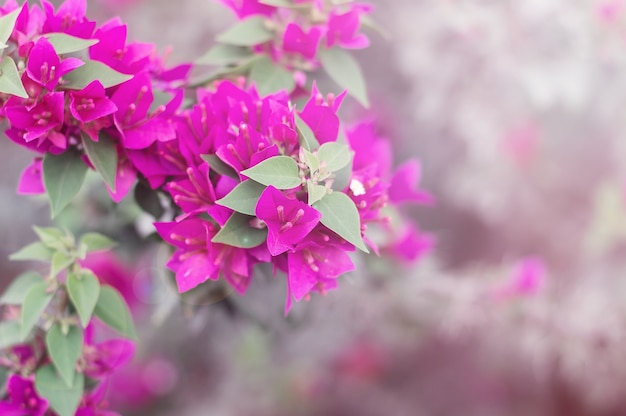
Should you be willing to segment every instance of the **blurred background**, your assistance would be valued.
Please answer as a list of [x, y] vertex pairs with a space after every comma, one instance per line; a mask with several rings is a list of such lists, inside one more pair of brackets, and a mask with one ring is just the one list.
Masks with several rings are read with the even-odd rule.
[[[168, 255], [155, 245], [148, 253], [120, 252], [120, 259], [100, 258], [101, 273], [121, 282], [139, 322], [141, 339], [135, 360], [111, 383], [110, 404], [124, 415], [433, 415], [496, 416], [509, 415], [626, 416], [626, 284], [626, 200], [626, 0], [393, 0], [376, 0], [373, 16], [385, 33], [367, 32], [373, 46], [357, 53], [367, 80], [373, 109], [363, 112], [351, 101], [342, 110], [347, 120], [376, 115], [380, 133], [393, 142], [397, 164], [416, 156], [422, 163], [422, 187], [436, 195], [437, 206], [411, 210], [421, 229], [436, 237], [435, 249], [412, 266], [375, 258], [356, 257], [357, 271], [341, 278], [339, 290], [297, 305], [286, 320], [282, 314], [284, 287], [268, 270], [260, 270], [245, 298], [223, 293], [177, 299], [162, 265]], [[213, 36], [236, 21], [230, 10], [212, 0], [90, 0], [89, 15], [102, 22], [118, 14], [129, 26], [129, 39], [156, 43], [171, 65], [193, 59], [211, 47]], [[6, 262], [7, 255], [35, 239], [30, 225], [49, 222], [46, 200], [15, 195], [19, 175], [32, 156], [6, 140], [0, 142], [2, 156], [0, 192], [2, 288], [26, 265]], [[125, 204], [111, 212], [105, 195], [84, 194], [87, 208], [67, 212], [64, 218], [88, 229], [111, 230], [136, 213]], [[138, 229], [121, 229], [116, 237], [130, 247]]]

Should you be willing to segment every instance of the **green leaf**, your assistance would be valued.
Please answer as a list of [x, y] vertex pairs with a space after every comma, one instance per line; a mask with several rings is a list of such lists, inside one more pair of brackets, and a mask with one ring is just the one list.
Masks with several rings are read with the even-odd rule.
[[252, 67], [248, 77], [250, 81], [255, 83], [259, 94], [261, 97], [284, 90], [288, 93], [292, 91], [295, 87], [295, 82], [292, 73], [277, 65], [267, 56], [264, 56], [255, 62]]
[[311, 174], [312, 174], [318, 170], [320, 164], [319, 160], [316, 155], [303, 148], [302, 149], [302, 155], [301, 159], [305, 159], [300, 161], [302, 161], [307, 165], [309, 169]]
[[86, 244], [88, 252], [106, 250], [116, 247], [117, 243], [104, 235], [98, 233], [92, 232], [83, 234], [80, 240], [81, 244]]
[[329, 142], [322, 144], [318, 150], [317, 156], [320, 162], [325, 162], [326, 168], [329, 172], [334, 172], [343, 168], [349, 164], [352, 159], [352, 153], [347, 145], [343, 145], [333, 142]]
[[3, 56], [0, 65], [0, 92], [3, 93], [13, 95], [22, 98], [29, 98], [29, 97], [22, 83], [15, 61], [10, 56]]
[[72, 387], [68, 387], [55, 370], [52, 365], [46, 365], [37, 370], [35, 377], [35, 387], [39, 395], [48, 400], [51, 407], [61, 416], [73, 416], [77, 409], [84, 391], [84, 375], [80, 373], [75, 374]]
[[101, 130], [98, 137], [98, 142], [93, 141], [87, 134], [81, 134], [83, 144], [90, 161], [108, 186], [114, 191], [116, 186], [116, 179], [118, 163], [118, 158], [116, 146], [110, 136]]
[[87, 60], [85, 64], [75, 69], [67, 74], [63, 77], [64, 80], [63, 87], [69, 89], [81, 90], [96, 79], [106, 88], [113, 87], [131, 79], [132, 75], [123, 74], [114, 70], [105, 64], [98, 61]]
[[366, 86], [362, 72], [358, 63], [350, 53], [340, 48], [333, 48], [329, 49], [321, 48], [318, 55], [322, 65], [328, 74], [339, 86], [348, 90], [348, 93], [358, 100], [364, 107], [369, 107]]
[[50, 199], [52, 214], [53, 218], [61, 212], [70, 202], [80, 189], [84, 181], [87, 171], [87, 167], [80, 157], [78, 153], [71, 151], [66, 151], [60, 155], [46, 154], [43, 163], [43, 174], [45, 187]]
[[313, 151], [319, 148], [319, 143], [315, 137], [314, 133], [308, 125], [301, 118], [296, 112], [295, 114], [296, 130], [298, 134], [299, 142], [300, 146], [309, 151]]
[[301, 180], [299, 176], [299, 168], [295, 160], [287, 156], [275, 156], [265, 160], [254, 166], [241, 172], [244, 175], [264, 185], [271, 185], [278, 189], [290, 189], [301, 185]]
[[76, 260], [74, 257], [67, 254], [63, 252], [56, 252], [53, 256], [51, 264], [51, 277], [57, 277], [58, 273], [70, 266]]
[[65, 33], [50, 33], [44, 35], [50, 42], [58, 55], [81, 51], [99, 42], [99, 39], [84, 39], [69, 35]]
[[65, 382], [66, 386], [72, 388], [76, 372], [75, 368], [77, 361], [81, 355], [83, 344], [83, 331], [76, 326], [72, 325], [68, 327], [67, 333], [64, 333], [61, 324], [57, 323], [51, 327], [46, 336], [46, 345], [49, 356], [54, 366]]
[[19, 321], [13, 320], [11, 321], [4, 321], [0, 322], [0, 350], [13, 346], [22, 342], [21, 334], [20, 325]]
[[322, 199], [327, 194], [327, 190], [325, 186], [312, 183], [309, 179], [307, 182], [308, 204], [312, 205]]
[[218, 44], [213, 47], [197, 60], [196, 63], [202, 65], [217, 65], [222, 66], [235, 64], [250, 57], [253, 53], [250, 49], [242, 47], [230, 45]]
[[367, 253], [369, 252], [362, 239], [360, 225], [360, 217], [356, 206], [352, 200], [346, 195], [340, 192], [330, 193], [312, 206], [322, 214], [321, 223], [361, 250]]
[[43, 281], [42, 277], [37, 272], [29, 271], [17, 276], [0, 298], [0, 305], [4, 304], [13, 305], [21, 305], [23, 302], [26, 295], [32, 286]]
[[101, 288], [98, 278], [90, 270], [82, 269], [80, 276], [75, 273], [69, 273], [67, 281], [67, 288], [70, 299], [75, 307], [83, 327], [87, 326], [89, 322], [99, 299]]
[[19, 8], [1, 17], [0, 18], [0, 48], [4, 49], [7, 45], [7, 41], [8, 41], [15, 27], [16, 21], [22, 8]]
[[116, 289], [107, 285], [101, 287], [99, 296], [93, 313], [106, 324], [117, 331], [122, 335], [130, 339], [136, 340], [137, 336], [130, 311], [124, 299]]
[[152, 189], [146, 183], [139, 181], [136, 185], [134, 191], [134, 196], [135, 200], [142, 210], [150, 214], [155, 218], [158, 219], [164, 214], [165, 210], [162, 205], [157, 191]]
[[21, 311], [21, 339], [25, 340], [28, 335], [36, 324], [45, 309], [53, 298], [53, 293], [48, 293], [48, 282], [41, 282], [31, 286], [24, 299]]
[[56, 250], [60, 250], [65, 248], [67, 239], [65, 234], [60, 229], [53, 227], [41, 227], [33, 226], [33, 229], [38, 236], [41, 242], [46, 246], [51, 249]]
[[9, 258], [11, 260], [37, 260], [46, 261], [51, 260], [54, 253], [55, 252], [40, 242], [34, 242], [24, 247], [18, 251], [10, 255]]
[[267, 228], [261, 229], [250, 227], [250, 221], [253, 217], [234, 212], [222, 229], [213, 237], [212, 242], [225, 244], [236, 247], [245, 248], [253, 248], [263, 243], [267, 238]]
[[218, 204], [230, 208], [240, 213], [255, 216], [256, 214], [256, 206], [261, 194], [267, 187], [252, 180], [247, 180], [237, 185], [227, 196], [215, 202]]
[[349, 164], [343, 168], [334, 173], [335, 176], [331, 188], [335, 190], [340, 191], [344, 190], [349, 184], [352, 177], [353, 160], [351, 160]]
[[276, 7], [284, 7], [288, 8], [294, 6], [294, 3], [292, 3], [288, 0], [259, 0], [259, 3]]
[[227, 176], [239, 180], [239, 177], [237, 173], [233, 168], [222, 161], [217, 155], [211, 154], [201, 155], [201, 158], [206, 161], [209, 165], [210, 169], [220, 174], [220, 175]]
[[257, 16], [253, 17], [247, 18], [239, 22], [226, 31], [221, 34], [217, 37], [217, 42], [240, 46], [254, 46], [268, 41], [273, 39], [274, 33], [268, 29], [265, 24], [266, 20], [264, 17]]

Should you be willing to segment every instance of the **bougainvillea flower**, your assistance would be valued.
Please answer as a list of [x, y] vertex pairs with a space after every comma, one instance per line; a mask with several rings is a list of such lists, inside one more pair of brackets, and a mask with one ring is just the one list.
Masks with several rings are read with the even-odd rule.
[[118, 162], [115, 181], [115, 190], [111, 189], [107, 183], [106, 186], [107, 190], [113, 201], [117, 203], [121, 202], [133, 186], [137, 176], [137, 172], [125, 155], [118, 155]]
[[84, 64], [80, 59], [74, 58], [68, 58], [61, 61], [54, 48], [46, 37], [40, 37], [32, 48], [29, 55], [26, 70], [27, 74], [31, 79], [49, 90], [53, 90], [56, 86], [62, 76]]
[[38, 396], [35, 390], [33, 380], [14, 374], [8, 377], [7, 388], [8, 398], [4, 401], [0, 401], [0, 413], [4, 416], [43, 416], [48, 411], [48, 401]]
[[382, 177], [386, 177], [389, 173], [393, 159], [391, 145], [389, 141], [377, 135], [374, 121], [364, 121], [346, 130], [346, 136], [351, 149], [354, 150], [353, 166], [353, 170], [357, 171], [374, 166], [375, 175]]
[[306, 33], [297, 23], [289, 23], [286, 28], [283, 38], [283, 50], [287, 52], [292, 52], [301, 54], [304, 57], [308, 59], [314, 59], [317, 53], [317, 51], [322, 34], [321, 28], [315, 26], [311, 28]]
[[24, 195], [41, 194], [46, 192], [43, 184], [42, 165], [42, 158], [35, 158], [31, 164], [23, 171], [18, 185], [17, 192], [19, 194]]
[[70, 112], [76, 119], [82, 123], [87, 123], [112, 114], [117, 111], [117, 107], [107, 96], [104, 88], [100, 82], [96, 80], [86, 86], [83, 90], [70, 92]]
[[26, 143], [40, 138], [40, 143], [46, 138], [59, 148], [65, 149], [67, 145], [65, 136], [55, 130], [62, 126], [64, 119], [64, 92], [54, 92], [46, 95], [31, 109], [17, 105], [6, 108], [6, 116], [13, 128], [26, 131], [22, 136]]
[[210, 279], [216, 281], [219, 277], [219, 268], [209, 256], [210, 239], [217, 233], [212, 223], [198, 218], [189, 218], [179, 223], [155, 223], [156, 230], [165, 241], [178, 248], [166, 266], [176, 273], [176, 279], [179, 292], [185, 292]]
[[336, 114], [347, 92], [345, 91], [341, 94], [335, 97], [329, 95], [329, 102], [325, 102], [323, 96], [318, 90], [315, 82], [314, 82], [310, 99], [308, 100], [303, 109], [299, 114], [303, 121], [310, 127], [320, 144], [328, 142], [336, 141], [338, 136], [340, 125], [339, 119]]
[[547, 274], [545, 264], [540, 258], [534, 257], [529, 257], [521, 260], [515, 264], [514, 269], [506, 282], [494, 289], [494, 297], [502, 299], [523, 295], [533, 295], [539, 292], [544, 285]]
[[252, 270], [252, 263], [246, 249], [231, 246], [217, 243], [213, 243], [209, 254], [210, 258], [216, 268], [220, 271], [231, 286], [241, 295], [245, 294], [251, 280]]
[[107, 382], [100, 382], [97, 387], [90, 392], [84, 395], [74, 416], [122, 416], [118, 413], [107, 409], [108, 405], [107, 401], [105, 399], [105, 393], [109, 383]]
[[257, 204], [256, 210], [256, 214], [258, 218], [264, 221], [268, 229], [267, 246], [270, 253], [274, 256], [281, 254], [291, 249], [311, 232], [319, 222], [321, 218], [321, 214], [315, 209], [304, 203], [295, 199], [288, 198], [280, 191], [272, 186], [268, 186], [261, 195]]
[[381, 253], [391, 256], [409, 264], [417, 261], [433, 249], [435, 242], [433, 237], [428, 234], [421, 233], [415, 225], [411, 223], [407, 224], [400, 234], [399, 238], [395, 239], [392, 243], [387, 245], [381, 249]]
[[234, 11], [237, 15], [240, 20], [248, 16], [253, 15], [259, 15], [270, 16], [276, 9], [275, 7], [260, 3], [258, 0], [218, 0], [228, 7]]
[[117, 369], [130, 361], [134, 354], [135, 348], [135, 344], [131, 341], [124, 339], [110, 339], [93, 345], [87, 338], [83, 350], [83, 355], [85, 362], [85, 374], [91, 378], [100, 379], [111, 375]]
[[343, 13], [338, 13], [332, 11], [328, 20], [327, 42], [326, 43], [327, 47], [331, 47], [337, 44], [342, 47], [353, 49], [360, 49], [369, 46], [369, 40], [364, 34], [357, 34], [360, 27], [360, 13], [370, 10], [361, 6], [355, 6], [350, 11]]
[[86, 14], [86, 0], [65, 0], [59, 7], [58, 11], [55, 13], [53, 4], [46, 0], [42, 0], [42, 4], [45, 11], [45, 20], [42, 29], [44, 33], [63, 32], [81, 38], [90, 38], [96, 26], [96, 22], [88, 20], [85, 16]]
[[396, 171], [391, 181], [389, 192], [389, 197], [392, 202], [396, 204], [405, 203], [430, 204], [434, 203], [434, 198], [427, 192], [422, 190], [416, 189], [419, 183], [421, 170], [418, 160], [409, 160], [400, 166]]
[[165, 187], [172, 197], [174, 201], [183, 211], [184, 214], [176, 219], [179, 221], [191, 215], [206, 212], [210, 214], [215, 206], [216, 196], [215, 190], [209, 178], [209, 164], [202, 164], [199, 168], [195, 169], [191, 167], [187, 169], [187, 178], [168, 183]]

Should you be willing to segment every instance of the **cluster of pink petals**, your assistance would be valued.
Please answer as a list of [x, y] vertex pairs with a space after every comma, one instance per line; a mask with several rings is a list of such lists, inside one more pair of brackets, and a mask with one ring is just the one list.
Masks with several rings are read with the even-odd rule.
[[[26, 68], [20, 77], [29, 98], [23, 98], [6, 94], [2, 96], [0, 113], [8, 122], [7, 136], [13, 141], [42, 155], [46, 153], [59, 154], [82, 146], [81, 140], [98, 141], [101, 134], [105, 134], [115, 141], [119, 161], [115, 189], [109, 190], [115, 201], [120, 201], [131, 188], [137, 175], [128, 155], [129, 149], [145, 149], [156, 141], [163, 142], [174, 139], [175, 135], [168, 119], [182, 102], [182, 92], [176, 89], [182, 84], [190, 69], [191, 65], [183, 65], [167, 71], [156, 56], [154, 45], [127, 41], [127, 26], [116, 18], [99, 26], [85, 16], [86, 9], [85, 0], [67, 0], [57, 10], [46, 0], [42, 0], [42, 7], [25, 2], [21, 7], [13, 0], [9, 0], [0, 10], [3, 15], [19, 9], [17, 22], [9, 40], [11, 57]], [[128, 81], [105, 88], [99, 80], [94, 80], [80, 90], [68, 88], [64, 77], [90, 61], [98, 62], [128, 77]], [[52, 33], [60, 33], [95, 42], [80, 58], [60, 56], [46, 36]], [[18, 190], [21, 193], [40, 193], [44, 191], [41, 172], [41, 155], [24, 171]], [[169, 93], [170, 99], [160, 105], [155, 100], [155, 94]], [[86, 163], [91, 167], [91, 162], [85, 157]]]
[[[177, 140], [155, 145], [154, 159], [142, 155], [145, 163], [135, 165], [153, 186], [159, 186], [168, 178], [165, 188], [182, 213], [174, 221], [155, 224], [160, 236], [176, 249], [167, 266], [175, 271], [179, 291], [185, 292], [209, 280], [215, 281], [222, 277], [240, 294], [244, 294], [251, 281], [254, 264], [272, 262], [274, 269], [286, 272], [288, 293], [286, 310], [290, 308], [293, 297], [297, 301], [307, 297], [310, 291], [325, 292], [336, 287], [336, 277], [355, 269], [348, 253], [354, 250], [354, 246], [320, 223], [321, 213], [307, 203], [306, 186], [298, 186], [292, 189], [280, 190], [270, 185], [262, 193], [256, 205], [255, 216], [250, 216], [249, 225], [268, 232], [266, 241], [256, 247], [246, 248], [235, 247], [212, 241], [220, 229], [234, 216], [241, 215], [217, 202], [227, 195], [240, 183], [249, 179], [241, 172], [271, 157], [282, 155], [297, 160], [301, 150], [295, 121], [296, 115], [308, 125], [319, 143], [337, 142], [340, 136], [340, 123], [336, 113], [345, 94], [324, 98], [315, 86], [310, 98], [301, 111], [294, 110], [284, 92], [260, 98], [254, 88], [248, 89], [224, 80], [213, 90], [198, 90], [198, 104], [179, 113], [175, 120]], [[431, 195], [417, 189], [420, 167], [415, 161], [404, 164], [395, 174], [391, 173], [391, 152], [389, 142], [377, 136], [372, 123], [361, 123], [346, 133], [348, 143], [354, 155], [351, 183], [342, 190], [357, 205], [363, 236], [371, 222], [386, 227], [387, 219], [380, 210], [390, 204], [431, 203]], [[408, 261], [416, 259], [433, 244], [411, 227], [400, 236], [402, 243], [396, 253]], [[212, 155], [217, 161], [208, 163], [200, 155]], [[366, 239], [369, 245], [377, 252], [378, 246]], [[393, 242], [385, 249], [395, 252]], [[224, 167], [231, 171], [230, 175], [224, 173]]]
[[294, 6], [309, 6], [311, 12], [307, 14], [290, 8], [272, 6], [262, 3], [257, 0], [220, 0], [236, 13], [239, 19], [244, 19], [254, 16], [262, 16], [270, 22], [269, 26], [276, 29], [277, 35], [274, 41], [257, 45], [257, 51], [268, 52], [277, 60], [288, 65], [293, 57], [299, 58], [315, 67], [319, 64], [316, 59], [319, 48], [331, 48], [336, 46], [348, 49], [361, 49], [369, 46], [369, 39], [361, 32], [362, 16], [370, 13], [374, 9], [371, 5], [349, 2], [344, 2], [338, 5], [324, 0], [293, 0]]

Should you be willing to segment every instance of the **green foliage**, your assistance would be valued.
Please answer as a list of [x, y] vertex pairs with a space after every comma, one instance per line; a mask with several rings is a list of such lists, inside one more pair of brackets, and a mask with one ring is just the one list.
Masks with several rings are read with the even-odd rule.
[[248, 48], [224, 44], [218, 44], [213, 47], [197, 60], [196, 61], [197, 64], [223, 66], [235, 64], [240, 62], [252, 56], [252, 51]]
[[137, 336], [130, 311], [125, 301], [116, 289], [107, 285], [103, 285], [100, 289], [100, 293], [93, 313], [106, 324], [117, 331], [126, 338], [136, 340]]
[[250, 221], [255, 218], [234, 212], [222, 229], [213, 237], [212, 242], [225, 244], [236, 247], [245, 248], [253, 248], [265, 242], [267, 238], [267, 228], [259, 229], [250, 226]]
[[234, 210], [240, 213], [254, 216], [256, 212], [256, 206], [261, 194], [267, 187], [252, 180], [247, 180], [237, 185], [228, 195], [223, 198], [216, 201], [216, 203]]
[[51, 263], [51, 268], [50, 277], [54, 278], [63, 270], [72, 265], [75, 261], [75, 257], [65, 252], [57, 251], [53, 256]]
[[332, 172], [338, 171], [348, 165], [352, 159], [352, 154], [348, 146], [332, 142], [329, 142], [322, 144], [318, 150], [317, 156], [320, 161], [325, 163], [327, 171]]
[[22, 83], [15, 61], [10, 56], [3, 56], [0, 65], [0, 92], [3, 93], [13, 95], [22, 98], [28, 98], [28, 95]]
[[351, 159], [350, 163], [343, 168], [335, 172], [333, 182], [331, 188], [338, 191], [342, 191], [349, 185], [352, 175], [353, 162]]
[[272, 31], [268, 30], [265, 24], [265, 18], [258, 16], [247, 18], [239, 22], [226, 31], [221, 34], [217, 37], [217, 42], [239, 46], [254, 46], [269, 41], [274, 37], [274, 33]]
[[83, 39], [64, 33], [50, 33], [45, 35], [53, 46], [58, 55], [81, 51], [99, 42], [99, 39]]
[[42, 281], [31, 286], [26, 295], [22, 304], [21, 315], [21, 329], [20, 336], [22, 340], [25, 340], [33, 328], [37, 323], [43, 312], [53, 298], [53, 293], [49, 291], [49, 283]]
[[51, 260], [54, 253], [54, 251], [49, 248], [41, 242], [34, 242], [24, 247], [18, 251], [10, 255], [9, 258], [11, 260], [37, 260], [46, 261]]
[[208, 163], [211, 170], [216, 172], [222, 175], [230, 177], [239, 181], [239, 177], [236, 171], [230, 166], [225, 163], [216, 155], [210, 154], [204, 155], [200, 157]]
[[157, 219], [163, 215], [165, 211], [160, 201], [158, 193], [143, 182], [140, 181], [135, 185], [134, 196], [136, 202], [142, 210], [150, 214]]
[[69, 273], [67, 280], [67, 290], [70, 298], [79, 316], [82, 326], [85, 327], [88, 325], [100, 296], [101, 287], [98, 278], [89, 270], [82, 269], [80, 273]]
[[13, 31], [18, 17], [21, 10], [19, 8], [1, 17], [0, 18], [0, 49], [3, 49], [7, 47], [7, 43]]
[[296, 129], [298, 134], [299, 142], [300, 146], [309, 151], [313, 151], [320, 147], [319, 143], [315, 137], [314, 133], [302, 118], [296, 113], [295, 115]]
[[13, 305], [21, 305], [31, 287], [36, 284], [42, 282], [42, 277], [37, 273], [32, 271], [28, 271], [16, 277], [0, 298], [0, 305], [4, 304]]
[[14, 320], [12, 321], [6, 321], [0, 322], [0, 350], [18, 344], [22, 341], [21, 334], [21, 330], [20, 323]]
[[85, 245], [88, 252], [97, 251], [108, 250], [116, 246], [117, 243], [104, 235], [99, 233], [91, 232], [82, 235], [80, 239], [80, 245]]
[[116, 176], [118, 164], [118, 158], [116, 146], [110, 136], [101, 130], [97, 142], [93, 141], [89, 136], [83, 133], [81, 136], [83, 145], [89, 159], [97, 171], [111, 190], [115, 191], [116, 187]]
[[267, 56], [264, 55], [253, 64], [248, 77], [250, 81], [255, 83], [259, 94], [262, 97], [266, 95], [284, 90], [289, 93], [295, 88], [295, 82], [292, 73], [277, 65]]
[[312, 206], [322, 214], [321, 223], [361, 250], [367, 253], [369, 252], [362, 239], [360, 225], [360, 218], [357, 208], [352, 200], [346, 195], [340, 192], [334, 192], [327, 195]]
[[75, 368], [78, 359], [81, 355], [83, 344], [83, 333], [81, 329], [73, 325], [66, 327], [65, 332], [62, 325], [57, 323], [51, 327], [46, 336], [46, 348], [53, 364], [56, 369], [65, 383], [67, 387], [71, 388], [73, 386], [76, 373]]
[[40, 396], [48, 400], [51, 407], [61, 416], [73, 416], [77, 409], [84, 391], [84, 375], [80, 373], [75, 374], [72, 386], [68, 387], [55, 370], [52, 365], [46, 365], [37, 370], [35, 377], [35, 387]]
[[70, 202], [80, 189], [84, 181], [87, 171], [87, 167], [77, 152], [67, 151], [60, 155], [46, 154], [43, 163], [43, 173], [44, 185], [49, 196], [53, 218], [59, 214]]
[[365, 81], [360, 67], [358, 63], [350, 53], [340, 48], [332, 48], [330, 49], [320, 48], [319, 55], [320, 62], [328, 74], [339, 86], [348, 90], [348, 93], [358, 100], [364, 107], [369, 107], [369, 102], [367, 96], [367, 91]]
[[312, 205], [319, 201], [327, 194], [327, 190], [325, 186], [313, 183], [312, 181], [308, 180], [307, 182], [308, 204]]
[[287, 156], [275, 156], [265, 160], [254, 166], [241, 172], [244, 175], [262, 184], [267, 186], [271, 185], [278, 189], [290, 189], [301, 185], [301, 179], [299, 175], [299, 169], [295, 160]]
[[68, 89], [81, 90], [95, 80], [98, 80], [106, 88], [112, 87], [120, 84], [132, 78], [132, 76], [130, 75], [123, 74], [114, 70], [105, 64], [98, 61], [87, 60], [85, 64], [75, 69], [67, 74], [63, 77], [64, 80], [63, 87]]

